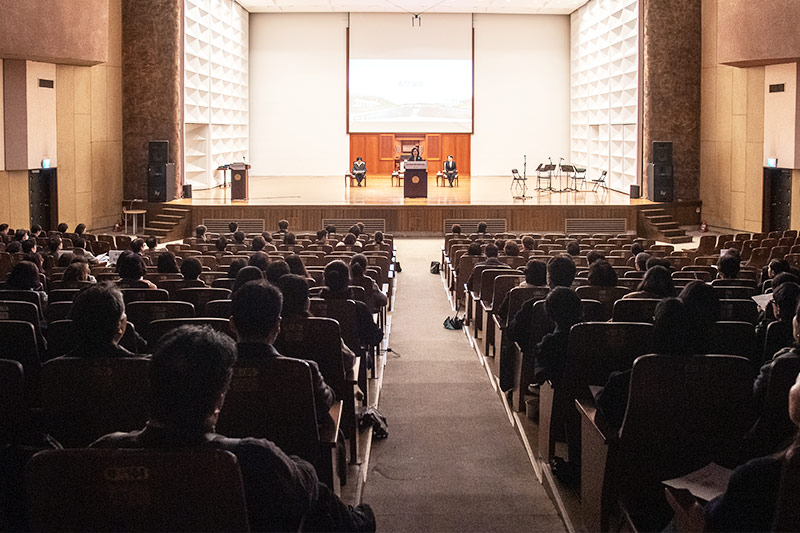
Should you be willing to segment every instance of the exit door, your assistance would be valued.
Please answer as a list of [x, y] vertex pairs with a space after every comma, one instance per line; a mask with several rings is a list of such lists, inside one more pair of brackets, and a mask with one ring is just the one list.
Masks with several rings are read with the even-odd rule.
[[791, 215], [792, 185], [791, 181], [792, 173], [791, 169], [769, 168], [764, 168], [764, 176], [762, 226], [762, 230], [766, 232], [773, 231], [784, 231], [790, 229]]

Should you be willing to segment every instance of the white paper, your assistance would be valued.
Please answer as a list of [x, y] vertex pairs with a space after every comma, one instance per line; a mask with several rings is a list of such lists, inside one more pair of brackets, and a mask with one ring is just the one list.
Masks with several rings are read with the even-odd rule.
[[768, 304], [772, 301], [773, 297], [772, 292], [767, 294], [762, 294], [751, 297], [757, 304], [762, 310], [766, 308]]
[[728, 482], [733, 470], [721, 466], [712, 462], [704, 467], [684, 476], [665, 481], [662, 483], [672, 488], [689, 490], [694, 496], [704, 501], [709, 501], [723, 494], [727, 488]]

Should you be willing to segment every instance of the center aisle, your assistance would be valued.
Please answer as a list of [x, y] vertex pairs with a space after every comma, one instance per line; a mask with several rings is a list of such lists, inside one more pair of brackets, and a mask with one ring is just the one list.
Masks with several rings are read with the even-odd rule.
[[441, 239], [404, 239], [395, 241], [402, 268], [392, 321], [391, 342], [381, 395], [380, 410], [388, 418], [389, 438], [383, 441], [373, 441], [367, 482], [364, 488], [363, 501], [370, 504], [375, 512], [379, 531], [564, 531], [564, 526], [545, 490], [537, 481], [525, 451], [485, 373], [462, 331], [450, 331], [442, 327], [443, 318], [452, 314], [439, 276], [429, 273], [430, 261], [440, 259]]

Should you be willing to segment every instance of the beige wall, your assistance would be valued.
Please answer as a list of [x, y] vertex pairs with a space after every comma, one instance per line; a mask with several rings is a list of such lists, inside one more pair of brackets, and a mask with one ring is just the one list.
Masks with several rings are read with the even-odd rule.
[[122, 194], [122, 130], [121, 0], [109, 0], [109, 39], [108, 62], [94, 67], [58, 65], [56, 73], [57, 101], [57, 130], [59, 159], [58, 178], [58, 197], [59, 219], [73, 227], [81, 221], [91, 229], [107, 228], [120, 219]]
[[718, 20], [719, 45], [718, 60], [722, 63], [738, 66], [758, 66], [778, 63], [800, 59], [800, 34], [797, 30], [797, 23], [800, 18], [800, 3], [796, 0], [724, 0], [719, 3]]
[[761, 231], [764, 134], [764, 89], [765, 75], [763, 67], [735, 68], [719, 64], [717, 54], [717, 5], [727, 0], [702, 0], [702, 27], [701, 120], [701, 156], [700, 193], [703, 204], [703, 217], [710, 225], [746, 231]]
[[[765, 66], [765, 113], [764, 166], [767, 166], [767, 158], [777, 158], [779, 168], [800, 168], [800, 149], [797, 129], [800, 124], [798, 117], [798, 66], [796, 62]], [[784, 84], [784, 92], [769, 93], [769, 85]]]
[[49, 63], [26, 61], [27, 122], [26, 126], [27, 138], [27, 169], [40, 168], [42, 159], [49, 158], [52, 166], [57, 166], [57, 140], [56, 129], [53, 124], [56, 118], [56, 105], [55, 88], [39, 87], [39, 79], [55, 80], [56, 65]]

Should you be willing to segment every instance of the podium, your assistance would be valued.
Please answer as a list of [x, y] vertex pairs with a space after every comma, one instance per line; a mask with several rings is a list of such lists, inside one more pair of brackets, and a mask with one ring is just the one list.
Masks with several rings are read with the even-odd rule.
[[247, 200], [249, 196], [249, 173], [250, 165], [243, 163], [233, 163], [229, 166], [231, 173], [231, 200]]
[[427, 175], [428, 161], [405, 161], [404, 165], [405, 169], [404, 176], [404, 198], [427, 198]]

